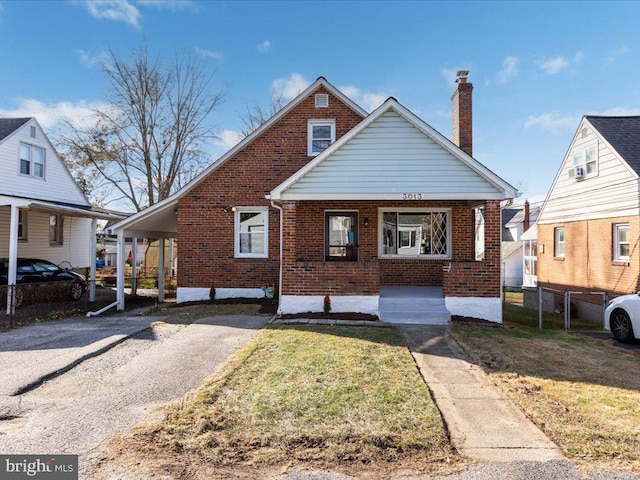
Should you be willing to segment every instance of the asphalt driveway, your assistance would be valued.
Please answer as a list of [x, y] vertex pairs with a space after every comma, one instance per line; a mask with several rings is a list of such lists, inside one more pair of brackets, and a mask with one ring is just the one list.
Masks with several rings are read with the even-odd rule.
[[[191, 324], [159, 323], [160, 317], [142, 317], [99, 319], [76, 319], [29, 326], [0, 334], [0, 367], [2, 371], [2, 390], [0, 394], [0, 451], [5, 454], [79, 454], [81, 479], [85, 477], [91, 466], [86, 459], [101, 443], [158, 411], [156, 407], [178, 398], [200, 385], [205, 378], [213, 374], [231, 353], [255, 335], [270, 320], [268, 316], [220, 316], [203, 318]], [[41, 382], [61, 369], [66, 372]], [[22, 394], [31, 385], [39, 385]]]

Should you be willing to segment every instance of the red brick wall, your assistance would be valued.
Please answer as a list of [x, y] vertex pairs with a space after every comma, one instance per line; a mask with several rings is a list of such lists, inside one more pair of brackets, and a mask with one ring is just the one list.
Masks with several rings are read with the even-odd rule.
[[[452, 261], [450, 270], [444, 273], [443, 290], [445, 296], [500, 297], [500, 262], [501, 220], [500, 205], [498, 201], [485, 201], [485, 259], [481, 261], [472, 261], [456, 258]], [[464, 238], [474, 238], [473, 232]], [[472, 243], [470, 255], [474, 255]]]
[[[178, 242], [181, 254], [179, 259], [178, 280], [180, 287], [209, 287], [213, 282], [216, 287], [241, 288], [258, 288], [265, 284], [276, 284], [279, 270], [279, 213], [271, 207], [269, 217], [269, 259], [234, 259], [234, 214], [222, 211], [226, 206], [265, 206], [270, 205], [264, 196], [314, 158], [307, 156], [307, 122], [308, 118], [335, 119], [337, 140], [362, 120], [360, 116], [327, 91], [322, 86], [286, 115], [180, 199], [178, 206]], [[315, 109], [315, 93], [329, 93], [329, 108]]]
[[[474, 262], [474, 219], [472, 207], [465, 201], [380, 202], [372, 201], [309, 201], [305, 202], [285, 202], [284, 259], [283, 293], [291, 295], [349, 294], [358, 295], [377, 294], [381, 285], [420, 285], [443, 286], [443, 265], [467, 261], [476, 270], [463, 278], [451, 278], [449, 282], [451, 295], [466, 296], [499, 296], [500, 280], [500, 211], [498, 202], [488, 202], [487, 207], [489, 213], [487, 222], [497, 222], [497, 225], [487, 225], [485, 243], [488, 250], [486, 262]], [[378, 207], [390, 208], [397, 207], [451, 208], [452, 260], [399, 258], [387, 259], [378, 259]], [[324, 262], [325, 211], [358, 211], [358, 262]], [[363, 225], [367, 218], [369, 226]]]
[[[640, 221], [637, 216], [573, 222], [538, 226], [538, 281], [540, 285], [563, 289], [580, 290], [600, 290], [615, 294], [625, 294], [637, 292], [639, 288], [640, 262], [639, 245]], [[613, 225], [618, 223], [630, 223], [630, 262], [613, 261]], [[557, 227], [565, 227], [565, 258], [561, 259], [554, 257], [555, 231]], [[540, 252], [540, 245], [544, 245], [544, 253]]]

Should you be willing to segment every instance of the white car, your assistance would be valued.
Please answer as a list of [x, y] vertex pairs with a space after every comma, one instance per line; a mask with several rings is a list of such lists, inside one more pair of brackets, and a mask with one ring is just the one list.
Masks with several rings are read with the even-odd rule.
[[635, 339], [640, 339], [640, 292], [637, 294], [626, 295], [618, 297], [611, 301], [605, 311], [604, 325], [605, 329], [610, 330], [615, 338], [619, 341], [627, 343], [631, 342]]

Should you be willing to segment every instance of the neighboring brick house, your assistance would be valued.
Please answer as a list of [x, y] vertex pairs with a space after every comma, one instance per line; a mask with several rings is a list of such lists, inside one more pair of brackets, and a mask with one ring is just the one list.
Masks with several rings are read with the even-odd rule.
[[[537, 281], [539, 286], [572, 291], [600, 291], [615, 295], [637, 292], [640, 288], [640, 255], [638, 251], [640, 226], [640, 116], [620, 117], [584, 116], [581, 121], [542, 208], [537, 224]], [[602, 296], [594, 295], [577, 302], [580, 317], [601, 320], [601, 308]]]
[[[471, 157], [471, 84], [462, 76], [452, 98], [454, 105], [454, 142], [463, 144], [463, 151], [392, 98], [369, 115], [322, 77], [185, 187], [170, 198], [116, 225], [113, 229], [122, 235], [177, 237], [180, 250], [178, 258], [178, 302], [207, 299], [214, 285], [217, 298], [263, 296], [263, 286], [277, 286], [280, 293], [280, 313], [322, 311], [324, 295], [331, 297], [333, 311], [351, 311], [378, 314], [382, 286], [438, 286], [450, 313], [501, 321], [500, 260], [500, 201], [517, 195], [514, 188]], [[484, 261], [475, 261], [475, 209], [485, 208]]]

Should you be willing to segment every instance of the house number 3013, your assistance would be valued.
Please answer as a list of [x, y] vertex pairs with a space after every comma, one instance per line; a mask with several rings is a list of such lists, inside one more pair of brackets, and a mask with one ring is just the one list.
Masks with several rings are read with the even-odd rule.
[[421, 193], [403, 193], [402, 195], [402, 199], [405, 200], [422, 200], [422, 196], [423, 197]]

